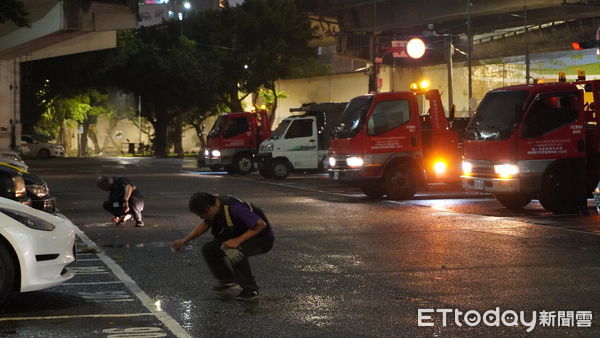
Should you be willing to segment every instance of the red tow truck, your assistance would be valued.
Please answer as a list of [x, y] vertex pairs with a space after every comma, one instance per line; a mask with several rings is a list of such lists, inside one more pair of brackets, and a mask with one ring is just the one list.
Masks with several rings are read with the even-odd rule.
[[498, 202], [509, 209], [518, 209], [524, 207], [533, 199], [539, 199], [541, 205], [548, 211], [560, 213], [578, 209], [576, 199], [589, 195], [600, 178], [600, 128], [598, 112], [598, 103], [600, 99], [600, 80], [585, 81], [585, 73], [580, 72], [577, 81], [568, 83], [563, 73], [559, 77], [559, 82], [509, 86], [492, 90], [485, 95], [465, 131], [463, 173], [461, 177], [463, 187], [468, 190], [492, 193]]
[[259, 144], [270, 136], [271, 131], [268, 113], [265, 109], [261, 109], [250, 112], [240, 112], [230, 113], [219, 116], [212, 128], [207, 137], [207, 146], [201, 154], [202, 158], [198, 162], [209, 167], [213, 170], [219, 170], [222, 168], [229, 173], [248, 174], [254, 169], [255, 157]]
[[[370, 94], [357, 97], [351, 100], [344, 111], [339, 123], [333, 132], [329, 150], [329, 174], [331, 179], [358, 185], [367, 196], [374, 198], [380, 198], [384, 195], [391, 199], [399, 200], [413, 198], [418, 186], [431, 182], [456, 183], [460, 181], [460, 166], [461, 160], [460, 133], [450, 128], [448, 120], [445, 115], [439, 91], [412, 84], [411, 91]], [[429, 111], [425, 114], [420, 114], [418, 97], [421, 93], [429, 102]]]

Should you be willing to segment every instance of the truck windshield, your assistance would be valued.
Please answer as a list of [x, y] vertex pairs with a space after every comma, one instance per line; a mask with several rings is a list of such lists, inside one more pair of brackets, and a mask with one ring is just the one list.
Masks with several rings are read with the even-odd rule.
[[346, 138], [353, 137], [360, 129], [365, 120], [365, 117], [371, 106], [373, 101], [373, 95], [367, 95], [358, 97], [351, 100], [346, 107], [343, 112], [339, 122], [335, 128], [334, 128], [332, 136], [335, 138]]
[[279, 139], [284, 133], [290, 123], [290, 121], [289, 119], [285, 119], [281, 121], [273, 132], [272, 132], [270, 137], [268, 138], [271, 139]]
[[211, 130], [208, 135], [208, 138], [216, 138], [220, 133], [221, 128], [224, 123], [225, 117], [226, 116], [222, 115], [218, 117], [218, 118], [215, 122]]
[[508, 139], [514, 131], [519, 120], [523, 112], [523, 108], [529, 92], [525, 90], [515, 90], [511, 91], [499, 91], [491, 92], [486, 95], [478, 106], [475, 114], [469, 123], [465, 131], [465, 138], [470, 140], [495, 141]]

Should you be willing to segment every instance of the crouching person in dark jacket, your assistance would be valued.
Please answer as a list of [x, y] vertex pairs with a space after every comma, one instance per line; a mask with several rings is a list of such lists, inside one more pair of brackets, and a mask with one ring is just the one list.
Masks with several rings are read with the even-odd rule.
[[[262, 210], [246, 202], [231, 196], [217, 196], [204, 192], [193, 194], [189, 202], [189, 209], [204, 220], [184, 238], [174, 241], [171, 246], [174, 251], [178, 251], [190, 241], [200, 236], [210, 229], [215, 238], [203, 246], [202, 251], [205, 261], [213, 274], [220, 283], [212, 289], [217, 292], [224, 292], [238, 285], [243, 289], [237, 297], [238, 300], [250, 300], [259, 296], [258, 286], [251, 271], [248, 257], [266, 253], [271, 250], [274, 240], [273, 232], [267, 218]], [[226, 258], [231, 264], [231, 268], [227, 265]]]

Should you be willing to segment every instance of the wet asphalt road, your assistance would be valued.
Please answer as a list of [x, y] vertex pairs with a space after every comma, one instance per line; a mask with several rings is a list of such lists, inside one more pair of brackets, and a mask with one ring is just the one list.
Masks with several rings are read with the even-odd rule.
[[[296, 175], [282, 182], [267, 181], [255, 175], [240, 177], [198, 171], [193, 161], [140, 159], [63, 159], [29, 162], [32, 171], [46, 178], [58, 200], [60, 211], [83, 230], [75, 278], [60, 287], [12, 297], [0, 310], [0, 336], [156, 337], [161, 336], [226, 337], [241, 336], [455, 336], [525, 335], [526, 325], [469, 326], [450, 314], [445, 327], [440, 312], [421, 320], [434, 326], [418, 327], [418, 309], [441, 309], [476, 310], [523, 311], [528, 321], [536, 310], [537, 325], [532, 333], [538, 336], [599, 336], [600, 305], [600, 237], [600, 215], [586, 217], [549, 215], [535, 202], [521, 212], [507, 212], [487, 196], [467, 194], [451, 187], [435, 186], [419, 192], [415, 200], [403, 202], [369, 200], [358, 191], [327, 180], [323, 175]], [[169, 242], [188, 233], [200, 220], [187, 211], [187, 198], [196, 191], [232, 194], [261, 206], [273, 222], [277, 240], [271, 253], [250, 259], [261, 289], [261, 299], [248, 303], [235, 302], [233, 296], [217, 297], [208, 290], [214, 282], [199, 253], [199, 247], [210, 238], [208, 234], [192, 243], [182, 253], [171, 253]], [[100, 205], [106, 194], [94, 187], [94, 178], [100, 174], [126, 175], [145, 193], [145, 228], [136, 228], [129, 224], [116, 229]], [[542, 326], [540, 311], [547, 311], [554, 324]], [[503, 320], [512, 324], [510, 315]]]

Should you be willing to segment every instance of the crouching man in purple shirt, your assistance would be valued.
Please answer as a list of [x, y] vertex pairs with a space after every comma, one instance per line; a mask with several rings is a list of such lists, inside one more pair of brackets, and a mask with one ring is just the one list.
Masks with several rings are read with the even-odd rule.
[[[242, 289], [241, 293], [237, 296], [237, 300], [250, 300], [259, 296], [258, 287], [250, 268], [248, 257], [266, 253], [272, 249], [274, 238], [269, 222], [263, 211], [253, 205], [232, 196], [217, 196], [204, 192], [200, 192], [192, 195], [189, 201], [189, 208], [193, 213], [202, 218], [203, 222], [190, 232], [187, 236], [172, 243], [171, 247], [173, 251], [178, 251], [190, 241], [200, 236], [210, 229], [214, 236], [213, 240], [203, 245], [202, 253], [207, 264], [213, 274], [220, 283], [212, 289], [220, 294], [239, 285]], [[231, 264], [232, 270], [226, 262], [226, 258]]]

